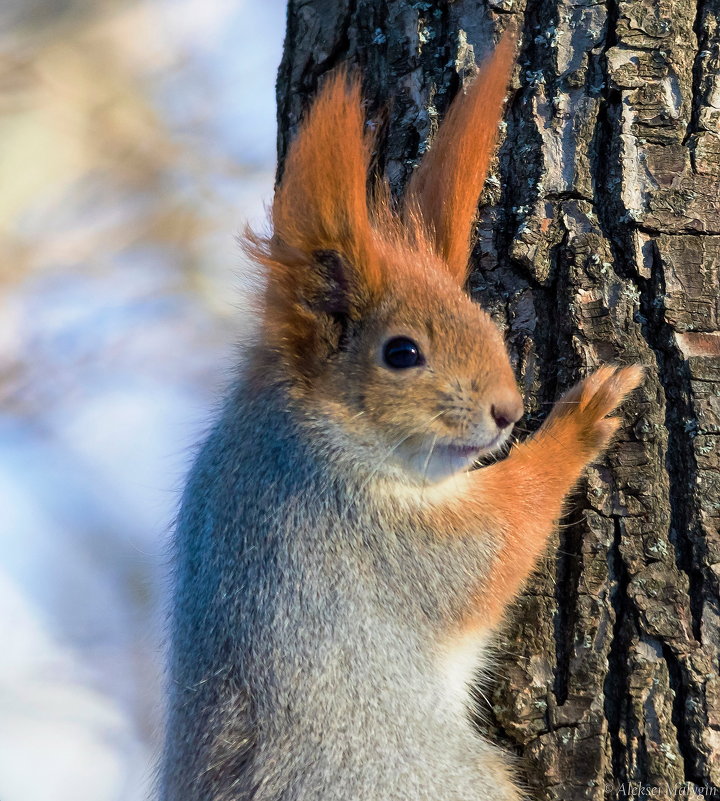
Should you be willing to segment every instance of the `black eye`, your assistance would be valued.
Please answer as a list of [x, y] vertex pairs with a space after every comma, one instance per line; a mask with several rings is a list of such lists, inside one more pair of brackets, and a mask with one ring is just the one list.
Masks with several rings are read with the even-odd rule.
[[388, 366], [395, 369], [402, 369], [424, 365], [425, 361], [418, 345], [412, 340], [406, 337], [394, 337], [385, 344], [383, 351], [383, 359]]

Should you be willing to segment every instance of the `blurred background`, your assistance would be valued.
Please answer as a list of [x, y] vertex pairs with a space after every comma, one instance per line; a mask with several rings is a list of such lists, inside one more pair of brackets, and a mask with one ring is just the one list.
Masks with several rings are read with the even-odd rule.
[[148, 795], [160, 734], [164, 597], [167, 583], [167, 538], [192, 449], [207, 425], [216, 395], [229, 376], [235, 342], [243, 325], [242, 258], [234, 238], [247, 219], [259, 224], [272, 191], [275, 154], [275, 77], [284, 35], [284, 0], [4, 0], [0, 12], [0, 576], [0, 801], [139, 801]]

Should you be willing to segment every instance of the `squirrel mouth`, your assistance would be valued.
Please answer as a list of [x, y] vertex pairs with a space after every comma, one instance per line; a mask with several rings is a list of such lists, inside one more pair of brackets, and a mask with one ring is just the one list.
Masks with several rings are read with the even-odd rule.
[[416, 472], [422, 476], [426, 483], [434, 483], [455, 474], [467, 472], [475, 465], [482, 465], [483, 460], [497, 450], [507, 441], [509, 432], [502, 431], [482, 442], [469, 442], [465, 440], [440, 440], [428, 437], [413, 443], [403, 452], [398, 453], [412, 468]]
[[506, 438], [504, 434], [500, 433], [487, 442], [482, 444], [444, 444], [441, 446], [448, 453], [455, 457], [469, 461], [474, 461], [489, 453], [498, 447]]
[[475, 456], [479, 455], [484, 449], [478, 446], [472, 445], [449, 445], [445, 446], [449, 451], [457, 455], [468, 459]]

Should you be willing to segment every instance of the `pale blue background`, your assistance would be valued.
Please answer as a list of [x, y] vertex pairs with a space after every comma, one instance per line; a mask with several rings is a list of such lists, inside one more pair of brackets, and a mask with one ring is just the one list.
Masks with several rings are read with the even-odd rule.
[[15, 0], [0, 11], [0, 51], [4, 84], [11, 87], [0, 109], [0, 518], [0, 795], [1, 801], [139, 801], [146, 797], [160, 728], [162, 610], [167, 558], [166, 539], [192, 448], [207, 423], [214, 400], [232, 364], [234, 343], [247, 322], [242, 259], [234, 238], [248, 217], [258, 223], [271, 196], [275, 153], [275, 76], [284, 34], [283, 0], [140, 0], [136, 2], [38, 2]]

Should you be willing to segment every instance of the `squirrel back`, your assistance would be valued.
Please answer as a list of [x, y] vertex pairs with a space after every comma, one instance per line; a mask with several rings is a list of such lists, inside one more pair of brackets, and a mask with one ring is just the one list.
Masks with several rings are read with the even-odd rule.
[[430, 150], [411, 179], [402, 203], [396, 207], [383, 180], [367, 191], [370, 150], [357, 82], [338, 72], [326, 81], [291, 147], [272, 209], [272, 235], [246, 234], [247, 249], [267, 272], [260, 331], [189, 476], [176, 529], [167, 734], [161, 770], [162, 801], [467, 801], [472, 798], [520, 799], [505, 756], [479, 737], [470, 720], [472, 684], [494, 627], [539, 558], [566, 496], [587, 462], [605, 446], [618, 424], [605, 416], [640, 379], [635, 368], [600, 370], [573, 391], [534, 437], [491, 466], [473, 471], [474, 462], [506, 445], [523, 408], [502, 337], [488, 315], [463, 292], [477, 201], [489, 163], [515, 46], [507, 34], [472, 86], [455, 100]]

